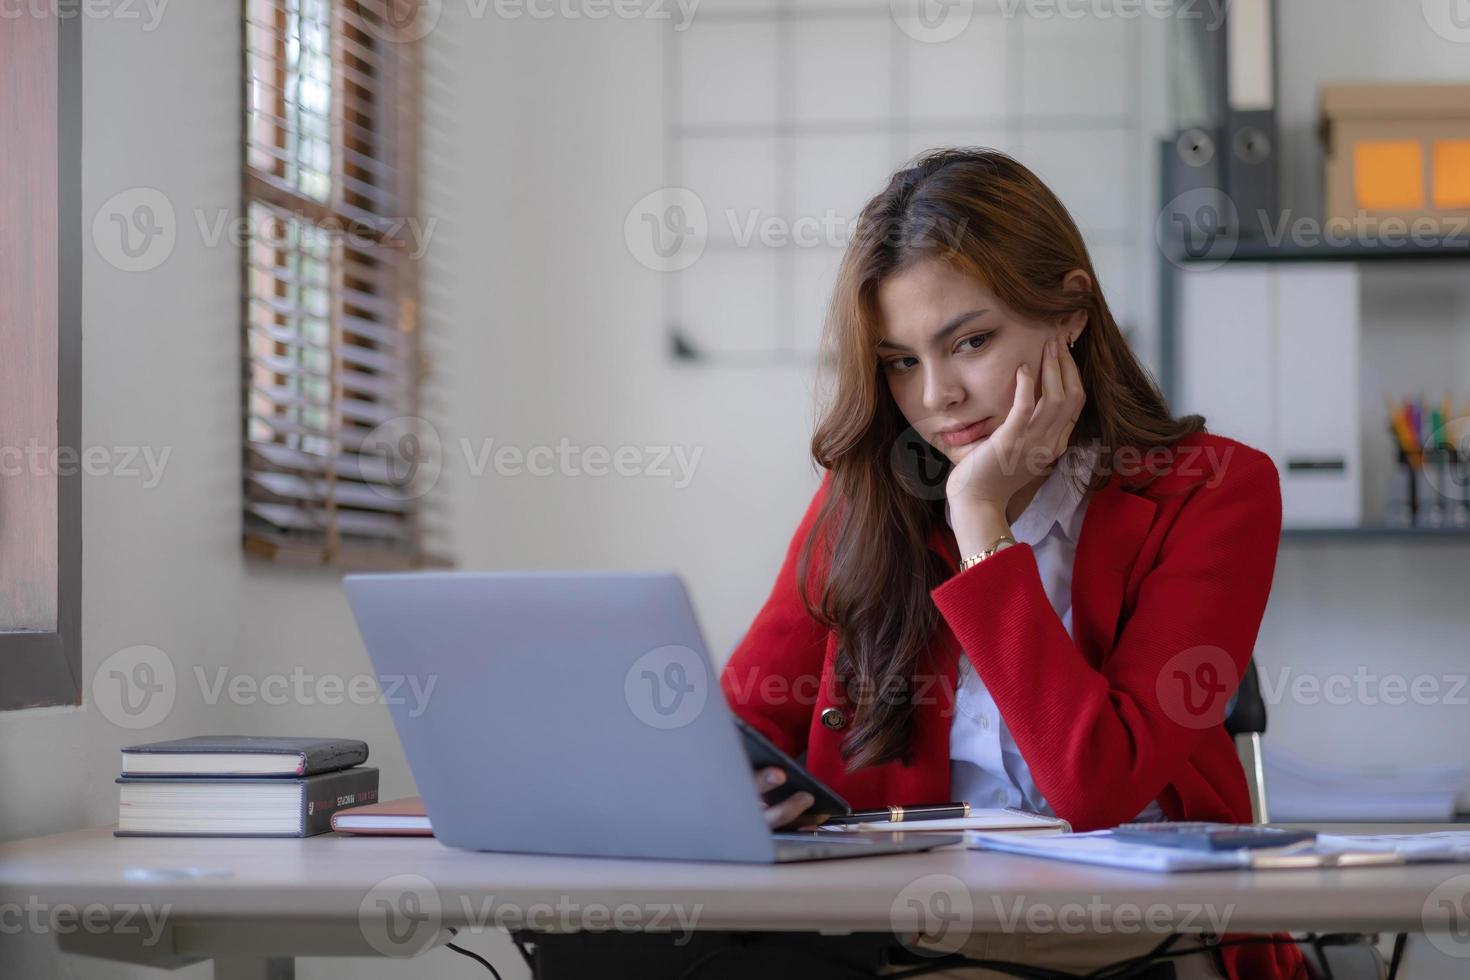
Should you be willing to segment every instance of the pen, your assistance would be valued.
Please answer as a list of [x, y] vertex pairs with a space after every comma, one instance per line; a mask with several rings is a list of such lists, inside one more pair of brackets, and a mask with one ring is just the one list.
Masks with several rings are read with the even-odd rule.
[[887, 821], [897, 822], [968, 817], [970, 808], [967, 802], [959, 801], [949, 803], [902, 807], [896, 806], [862, 810], [855, 810], [848, 814], [829, 817], [824, 823], [829, 825]]
[[1394, 431], [1409, 463], [1413, 468], [1418, 468], [1420, 464], [1419, 452], [1412, 427], [1412, 414], [1408, 402], [1406, 401], [1399, 406], [1391, 409], [1391, 419]]

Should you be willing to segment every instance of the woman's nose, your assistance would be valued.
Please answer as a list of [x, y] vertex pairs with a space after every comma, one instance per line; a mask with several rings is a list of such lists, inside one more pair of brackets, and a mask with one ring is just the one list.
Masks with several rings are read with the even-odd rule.
[[931, 367], [926, 370], [924, 382], [924, 404], [927, 409], [934, 412], [942, 411], [962, 399], [963, 393], [957, 379], [951, 372], [939, 367]]

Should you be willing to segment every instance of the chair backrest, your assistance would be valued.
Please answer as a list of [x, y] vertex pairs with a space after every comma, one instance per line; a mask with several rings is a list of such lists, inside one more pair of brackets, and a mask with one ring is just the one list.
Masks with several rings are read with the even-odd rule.
[[1226, 707], [1225, 728], [1232, 737], [1244, 734], [1263, 734], [1266, 730], [1267, 720], [1265, 703], [1261, 691], [1257, 668], [1253, 659], [1248, 664], [1237, 690]]
[[1227, 706], [1224, 727], [1234, 740], [1246, 778], [1250, 796], [1252, 821], [1259, 824], [1270, 821], [1265, 782], [1264, 762], [1261, 750], [1261, 736], [1266, 729], [1266, 709], [1256, 666], [1253, 659], [1248, 664], [1237, 689]]

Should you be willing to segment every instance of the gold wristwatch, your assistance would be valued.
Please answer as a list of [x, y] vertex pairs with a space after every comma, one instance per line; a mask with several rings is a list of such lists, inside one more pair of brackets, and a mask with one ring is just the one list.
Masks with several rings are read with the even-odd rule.
[[1003, 534], [993, 543], [991, 547], [979, 553], [963, 559], [960, 563], [960, 572], [965, 571], [1003, 549], [1017, 543], [1010, 534]]

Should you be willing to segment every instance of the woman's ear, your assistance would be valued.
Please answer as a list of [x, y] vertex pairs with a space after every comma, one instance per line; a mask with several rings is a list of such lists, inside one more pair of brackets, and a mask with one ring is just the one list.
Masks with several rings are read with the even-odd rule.
[[1058, 325], [1058, 335], [1070, 348], [1078, 341], [1088, 324], [1088, 315], [1086, 311], [1077, 311], [1061, 319]]
[[[1089, 318], [1086, 310], [1077, 310], [1062, 318], [1058, 323], [1061, 336], [1069, 347], [1073, 346], [1087, 326]], [[1063, 292], [1076, 292], [1089, 293], [1092, 289], [1092, 281], [1083, 269], [1073, 269], [1064, 278], [1062, 286]]]
[[1062, 282], [1062, 291], [1067, 292], [1092, 292], [1092, 282], [1086, 271], [1076, 268], [1067, 273]]

